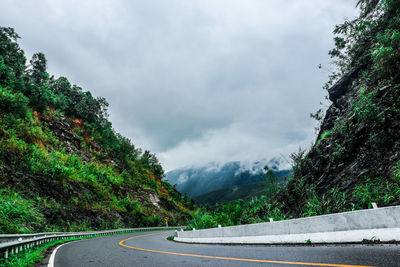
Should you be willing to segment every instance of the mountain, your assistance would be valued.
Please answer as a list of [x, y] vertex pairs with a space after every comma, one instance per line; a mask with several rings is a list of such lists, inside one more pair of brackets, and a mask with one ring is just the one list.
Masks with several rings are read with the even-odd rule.
[[79, 231], [123, 227], [163, 225], [162, 218], [167, 216], [171, 225], [185, 223], [190, 216], [192, 203], [184, 198], [167, 182], [161, 180], [165, 173], [155, 155], [135, 147], [130, 140], [115, 132], [107, 114], [108, 103], [103, 97], [94, 98], [91, 93], [75, 85], [71, 85], [66, 77], [53, 78], [47, 71], [47, 61], [44, 54], [36, 52], [28, 64], [24, 53], [17, 42], [19, 37], [12, 28], [0, 27], [0, 212], [0, 233], [24, 233], [44, 231]]
[[279, 168], [282, 164], [280, 160], [276, 159], [273, 159], [267, 162], [265, 161], [259, 161], [247, 164], [237, 161], [229, 162], [224, 164], [210, 163], [205, 166], [195, 167], [188, 167], [174, 170], [167, 172], [166, 179], [172, 184], [176, 184], [176, 189], [183, 194], [186, 194], [195, 199], [200, 196], [210, 192], [226, 188], [240, 188], [240, 186], [257, 183], [264, 182], [264, 176], [259, 175], [263, 172], [263, 168], [266, 164], [274, 171], [275, 175], [282, 179], [290, 174], [291, 170], [279, 170]]
[[[266, 194], [266, 190], [267, 184], [263, 181], [264, 182], [251, 183], [249, 184], [237, 185], [221, 189], [209, 192], [195, 197], [194, 199], [196, 204], [203, 205], [207, 204], [211, 206], [218, 203], [231, 202], [239, 199], [243, 199], [245, 201], [249, 201], [255, 197], [260, 197]], [[280, 185], [285, 185], [287, 181], [286, 177], [282, 177], [284, 178], [280, 180]]]

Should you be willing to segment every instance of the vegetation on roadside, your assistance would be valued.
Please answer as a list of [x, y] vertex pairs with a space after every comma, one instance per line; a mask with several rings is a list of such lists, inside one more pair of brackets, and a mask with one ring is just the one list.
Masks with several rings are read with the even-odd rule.
[[5, 259], [6, 258], [0, 258], [0, 267], [26, 267], [33, 266], [44, 258], [48, 249], [58, 244], [73, 241], [83, 239], [81, 238], [68, 238], [70, 239], [52, 241], [41, 246], [35, 247], [28, 249], [18, 254], [9, 255], [9, 258]]

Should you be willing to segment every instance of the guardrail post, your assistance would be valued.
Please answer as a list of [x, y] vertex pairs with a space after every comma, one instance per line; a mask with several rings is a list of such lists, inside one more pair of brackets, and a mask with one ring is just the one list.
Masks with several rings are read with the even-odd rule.
[[8, 249], [6, 249], [4, 253], [4, 258], [7, 259], [8, 257]]

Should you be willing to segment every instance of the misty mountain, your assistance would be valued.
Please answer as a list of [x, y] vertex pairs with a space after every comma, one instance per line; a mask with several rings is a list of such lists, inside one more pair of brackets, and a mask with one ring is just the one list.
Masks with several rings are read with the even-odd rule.
[[193, 198], [214, 191], [226, 188], [264, 182], [264, 176], [259, 175], [261, 174], [265, 165], [266, 165], [273, 170], [276, 176], [283, 177], [290, 175], [292, 171], [287, 169], [281, 170], [280, 167], [283, 166], [281, 160], [275, 158], [269, 161], [258, 161], [251, 163], [245, 163], [238, 161], [229, 162], [224, 164], [210, 163], [204, 166], [194, 167], [188, 167], [177, 169], [170, 171], [166, 174], [166, 179], [172, 184], [177, 184], [176, 189], [183, 194], [186, 193]]

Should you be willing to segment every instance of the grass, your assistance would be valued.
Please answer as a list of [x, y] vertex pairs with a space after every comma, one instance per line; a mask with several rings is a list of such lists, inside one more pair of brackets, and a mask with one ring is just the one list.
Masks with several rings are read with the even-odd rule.
[[333, 132], [330, 131], [326, 131], [322, 133], [319, 140], [317, 140], [317, 144], [318, 146], [321, 142], [323, 140]]
[[394, 202], [398, 201], [400, 198], [400, 184], [396, 178], [389, 180], [378, 177], [370, 178], [372, 177], [364, 177], [359, 185], [355, 187], [352, 194], [356, 200], [357, 205], [357, 209], [366, 208], [370, 208], [371, 202], [374, 202], [378, 204], [378, 206], [387, 206]]
[[17, 193], [11, 190], [0, 189], [0, 233], [30, 233], [37, 225], [42, 223], [44, 219], [42, 214], [36, 207], [34, 202], [26, 199], [21, 196]]

